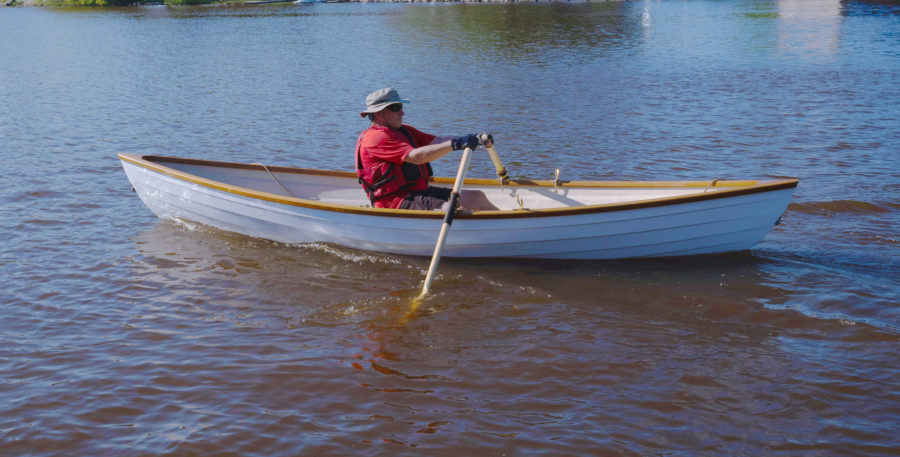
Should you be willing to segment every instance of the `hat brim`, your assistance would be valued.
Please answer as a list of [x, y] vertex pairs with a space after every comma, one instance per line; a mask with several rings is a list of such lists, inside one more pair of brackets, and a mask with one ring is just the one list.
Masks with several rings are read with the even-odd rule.
[[369, 107], [368, 109], [360, 113], [360, 117], [365, 117], [369, 114], [373, 114], [379, 112], [383, 110], [389, 106], [394, 104], [401, 103], [405, 104], [410, 103], [410, 100], [404, 99], [397, 99], [399, 100], [394, 100]]

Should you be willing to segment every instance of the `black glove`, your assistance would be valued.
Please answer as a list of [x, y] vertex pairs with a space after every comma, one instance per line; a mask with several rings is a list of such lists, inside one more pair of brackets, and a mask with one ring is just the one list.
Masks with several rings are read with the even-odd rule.
[[482, 133], [478, 135], [479, 140], [481, 145], [482, 144], [488, 146], [492, 146], [493, 144], [493, 139], [492, 135], [486, 132], [482, 132]]
[[459, 150], [463, 149], [467, 147], [474, 150], [479, 145], [479, 141], [477, 135], [472, 134], [468, 134], [451, 140], [451, 146], [453, 150]]

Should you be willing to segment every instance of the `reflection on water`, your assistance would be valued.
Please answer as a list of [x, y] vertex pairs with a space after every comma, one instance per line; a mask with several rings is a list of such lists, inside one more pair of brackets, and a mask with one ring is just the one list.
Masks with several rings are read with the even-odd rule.
[[[402, 17], [403, 31], [429, 37], [418, 46], [441, 48], [443, 52], [454, 50], [482, 58], [497, 65], [529, 63], [540, 66], [547, 65], [549, 61], [570, 60], [589, 61], [612, 44], [628, 44], [634, 29], [627, 6], [619, 2], [573, 6], [549, 5], [490, 5], [473, 15], [470, 9], [418, 8], [409, 10]], [[526, 35], [521, 30], [529, 30]]]
[[840, 42], [843, 7], [840, 0], [777, 0], [779, 47], [786, 52], [800, 54], [820, 52], [827, 54], [837, 53]]
[[[226, 346], [278, 364], [269, 369], [251, 362], [242, 367], [261, 376], [255, 401], [270, 413], [290, 420], [271, 424], [274, 431], [287, 431], [313, 420], [324, 440], [305, 445], [326, 452], [355, 443], [429, 447], [450, 454], [456, 436], [473, 434], [481, 444], [513, 451], [523, 437], [556, 437], [540, 446], [563, 454], [620, 447], [612, 436], [636, 436], [650, 424], [669, 447], [691, 449], [698, 438], [712, 431], [725, 443], [750, 428], [764, 437], [741, 443], [763, 447], [777, 434], [799, 438], [815, 430], [813, 417], [832, 415], [866, 395], [832, 386], [832, 374], [802, 366], [811, 353], [825, 367], [836, 362], [813, 343], [823, 334], [833, 341], [897, 344], [896, 336], [865, 324], [827, 316], [810, 316], [786, 306], [796, 293], [780, 276], [797, 268], [783, 261], [747, 253], [679, 259], [603, 262], [446, 261], [425, 312], [399, 326], [397, 318], [417, 291], [392, 288], [420, 278], [426, 260], [364, 253], [331, 246], [287, 246], [200, 228], [160, 222], [135, 240], [143, 257], [131, 266], [140, 284], [156, 284], [154, 266], [173, 276], [159, 298], [168, 303], [188, 302], [195, 310], [181, 309], [178, 317], [214, 322], [221, 333], [231, 326], [269, 346], [253, 349], [204, 336], [206, 350], [190, 352], [214, 361]], [[718, 410], [733, 404], [745, 405], [712, 422], [695, 411]], [[330, 398], [340, 391], [339, 402], [312, 401], [310, 392]], [[328, 375], [328, 389], [303, 380]], [[209, 294], [209, 301], [195, 301], [187, 289]], [[591, 440], [581, 443], [578, 430], [594, 429]], [[302, 359], [285, 352], [285, 343], [298, 346]], [[338, 415], [324, 414], [324, 405], [342, 412]], [[226, 400], [223, 407], [240, 410], [239, 404]], [[166, 309], [153, 309], [157, 323]], [[870, 368], [876, 379], [888, 373]], [[765, 416], [766, 427], [751, 426]], [[680, 437], [690, 423], [689, 439]], [[285, 391], [286, 383], [303, 387]], [[866, 414], [884, 414], [869, 407]]]
[[[768, 323], [779, 329], [781, 319], [796, 319], [787, 309], [798, 311], [797, 303], [787, 307], [798, 285], [785, 283], [780, 277], [787, 271], [801, 272], [816, 265], [798, 265], [798, 260], [781, 254], [741, 252], [718, 255], [619, 261], [476, 260], [443, 259], [434, 295], [425, 299], [422, 313], [417, 313], [412, 319], [443, 311], [448, 302], [525, 300], [532, 305], [555, 302], [594, 307], [601, 298], [605, 309], [630, 313], [662, 313], [673, 319], [703, 320]], [[418, 292], [429, 259], [358, 251], [327, 244], [286, 245], [238, 235], [188, 223], [160, 221], [154, 229], [143, 232], [135, 242], [144, 259], [132, 265], [134, 275], [161, 295], [172, 294], [163, 284], [192, 284], [204, 276], [203, 290], [218, 298], [216, 303], [260, 312], [269, 309], [282, 312], [286, 307], [296, 314], [290, 320], [324, 323], [376, 313], [388, 322], [400, 322]], [[842, 289], [877, 287], [876, 270], [860, 269], [854, 276], [844, 277], [819, 271], [820, 279], [808, 278], [804, 294], [814, 294], [818, 286]], [[811, 326], [839, 324], [847, 319], [842, 315], [819, 314], [805, 309]], [[854, 306], [849, 294], [844, 306]], [[830, 290], [821, 297], [835, 297]]]
[[[158, 293], [168, 295], [165, 284], [184, 285], [215, 298], [216, 306], [234, 306], [254, 315], [264, 314], [269, 309], [279, 312], [289, 309], [292, 314], [289, 319], [308, 323], [312, 321], [325, 324], [335, 319], [342, 320], [372, 309], [398, 307], [397, 291], [385, 286], [392, 281], [373, 281], [384, 276], [396, 277], [393, 282], [399, 285], [417, 283], [420, 271], [396, 258], [372, 253], [352, 251], [322, 244], [291, 246], [219, 231], [188, 223], [160, 222], [154, 229], [142, 232], [134, 242], [145, 260], [132, 265], [133, 273], [145, 283], [155, 285]], [[202, 288], [196, 281], [203, 279]]]

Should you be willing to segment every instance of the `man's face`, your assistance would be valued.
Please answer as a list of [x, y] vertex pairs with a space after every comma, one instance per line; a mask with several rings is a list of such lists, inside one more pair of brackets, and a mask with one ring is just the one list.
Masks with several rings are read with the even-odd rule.
[[402, 103], [396, 103], [389, 106], [380, 112], [376, 113], [376, 117], [380, 118], [382, 124], [395, 129], [398, 129], [402, 127], [402, 121], [404, 113]]

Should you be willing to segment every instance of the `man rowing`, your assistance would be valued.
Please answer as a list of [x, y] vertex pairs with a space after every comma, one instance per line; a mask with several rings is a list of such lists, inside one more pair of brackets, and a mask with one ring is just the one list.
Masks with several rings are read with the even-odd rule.
[[[443, 209], [450, 199], [451, 189], [429, 185], [429, 180], [433, 174], [430, 162], [457, 150], [468, 148], [475, 150], [479, 144], [478, 135], [472, 134], [455, 137], [439, 137], [425, 133], [403, 123], [403, 105], [410, 101], [401, 98], [395, 89], [388, 87], [369, 94], [366, 99], [366, 109], [360, 113], [361, 117], [368, 117], [371, 122], [370, 126], [360, 134], [356, 147], [356, 167], [360, 182], [374, 206], [380, 208], [427, 210]], [[463, 190], [460, 196], [461, 209], [472, 210], [497, 209], [481, 191]]]

